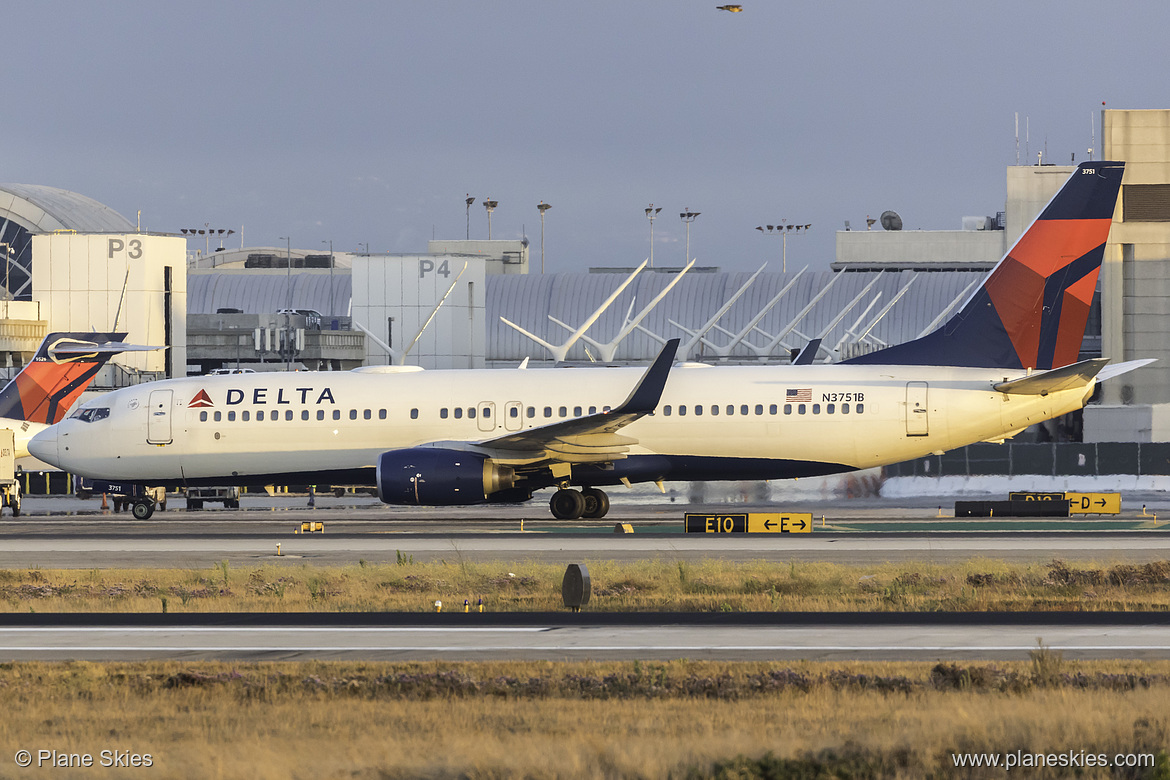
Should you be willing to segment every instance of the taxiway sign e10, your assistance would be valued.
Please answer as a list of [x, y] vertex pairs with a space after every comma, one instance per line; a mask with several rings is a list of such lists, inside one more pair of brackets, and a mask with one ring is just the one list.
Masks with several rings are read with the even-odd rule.
[[685, 518], [685, 532], [690, 533], [810, 533], [812, 528], [812, 513], [686, 513]]

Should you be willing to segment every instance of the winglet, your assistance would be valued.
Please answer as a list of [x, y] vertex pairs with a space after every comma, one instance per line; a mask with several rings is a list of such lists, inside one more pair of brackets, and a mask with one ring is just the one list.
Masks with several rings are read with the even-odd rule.
[[809, 341], [792, 362], [793, 365], [805, 365], [812, 364], [820, 348], [822, 342], [822, 338], [816, 338]]
[[678, 337], [667, 342], [625, 402], [616, 409], [612, 410], [611, 414], [648, 414], [653, 412], [657, 407], [663, 391], [680, 342]]

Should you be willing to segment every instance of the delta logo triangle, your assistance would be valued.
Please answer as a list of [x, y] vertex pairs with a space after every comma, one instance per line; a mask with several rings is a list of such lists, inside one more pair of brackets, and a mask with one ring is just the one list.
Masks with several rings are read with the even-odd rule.
[[201, 389], [189, 404], [189, 408], [212, 407], [215, 405], [205, 390]]

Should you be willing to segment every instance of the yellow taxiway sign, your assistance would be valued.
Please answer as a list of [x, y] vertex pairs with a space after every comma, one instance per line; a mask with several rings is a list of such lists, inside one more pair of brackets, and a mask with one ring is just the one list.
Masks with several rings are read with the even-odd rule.
[[810, 533], [812, 529], [812, 513], [756, 513], [726, 513], [712, 514], [686, 513], [685, 518], [685, 532], [690, 533]]

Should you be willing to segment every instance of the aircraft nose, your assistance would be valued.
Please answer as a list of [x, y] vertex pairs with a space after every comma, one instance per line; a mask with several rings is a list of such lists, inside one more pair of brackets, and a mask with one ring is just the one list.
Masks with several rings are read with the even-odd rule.
[[38, 433], [29, 441], [28, 446], [29, 453], [40, 460], [55, 466], [59, 466], [58, 436], [57, 427], [53, 425]]

